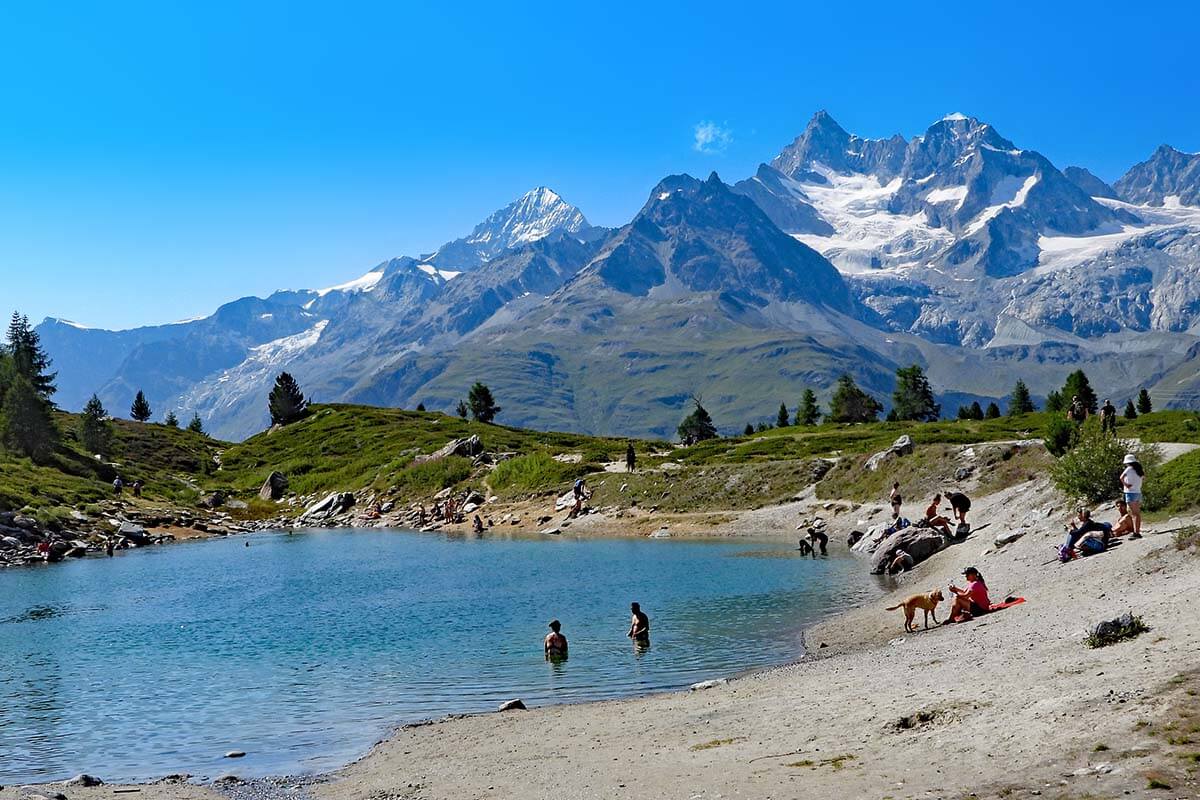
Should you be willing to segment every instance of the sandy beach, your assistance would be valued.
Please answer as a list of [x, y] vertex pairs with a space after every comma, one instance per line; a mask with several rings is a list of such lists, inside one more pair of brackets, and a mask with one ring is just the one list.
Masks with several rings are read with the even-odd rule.
[[[1146, 526], [1151, 533], [1094, 557], [1059, 565], [1053, 558], [1068, 511], [1045, 483], [1029, 482], [977, 500], [971, 518], [985, 527], [899, 578], [889, 600], [846, 611], [807, 632], [808, 655], [800, 662], [700, 690], [615, 701], [462, 717], [400, 729], [357, 762], [306, 786], [263, 784], [42, 787], [39, 794], [61, 791], [72, 799], [141, 796], [177, 800], [222, 797], [309, 797], [321, 800], [421, 800], [475, 798], [826, 798], [836, 796], [882, 798], [1196, 796], [1196, 752], [1190, 733], [1200, 729], [1199, 618], [1191, 602], [1200, 590], [1197, 554], [1176, 549], [1173, 536], [1152, 534], [1194, 519]], [[901, 612], [883, 610], [906, 595], [958, 582], [966, 565], [980, 568], [995, 600], [1018, 594], [1028, 602], [973, 621], [905, 634]], [[1142, 615], [1151, 630], [1136, 639], [1093, 651], [1082, 643], [1090, 626], [1128, 611]], [[806, 506], [802, 503], [749, 513], [759, 530], [785, 536]], [[832, 546], [844, 548], [844, 535], [869, 508], [831, 518]], [[1029, 532], [1005, 548], [993, 545], [996, 534], [1018, 528]], [[10, 786], [0, 791], [2, 800], [30, 796], [29, 791]]]

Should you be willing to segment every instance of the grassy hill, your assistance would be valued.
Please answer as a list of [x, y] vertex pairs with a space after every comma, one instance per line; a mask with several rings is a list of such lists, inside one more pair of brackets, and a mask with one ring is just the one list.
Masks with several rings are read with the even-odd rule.
[[[302, 494], [370, 488], [400, 499], [425, 499], [447, 485], [486, 488], [506, 499], [566, 490], [574, 476], [602, 471], [605, 463], [623, 460], [628, 440], [485, 425], [441, 414], [351, 405], [317, 405], [305, 420], [232, 444], [164, 425], [114, 420], [112, 450], [99, 460], [83, 451], [73, 435], [79, 419], [70, 413], [56, 416], [64, 440], [49, 463], [39, 465], [0, 450], [0, 509], [27, 510], [45, 518], [62, 518], [73, 509], [84, 510], [111, 495], [111, 482], [118, 473], [127, 483], [143, 480], [145, 502], [192, 507], [205, 493], [220, 490], [251, 503], [249, 515], [279, 514], [276, 504], [255, 502], [257, 491], [268, 474], [276, 469], [288, 476], [291, 492]], [[598, 475], [591, 480], [600, 504], [623, 505], [636, 501], [670, 511], [755, 507], [781, 501], [812, 481], [814, 459], [844, 455], [840, 466], [826, 478], [830, 491], [863, 499], [879, 495], [891, 473], [882, 472], [865, 481], [854, 468], [868, 454], [885, 448], [903, 433], [912, 436], [922, 458], [907, 463], [941, 475], [954, 445], [1040, 438], [1049, 418], [1045, 413], [993, 420], [788, 427], [681, 448], [663, 442], [635, 440], [640, 470], [635, 475]], [[1150, 441], [1200, 442], [1200, 418], [1195, 412], [1167, 411], [1119, 422], [1118, 435]], [[1200, 455], [1178, 459], [1161, 469], [1162, 507], [1176, 510], [1196, 504]], [[453, 457], [415, 465], [414, 458], [469, 435], [478, 435], [487, 451], [509, 457], [493, 470], [474, 467], [469, 459]], [[1025, 457], [1008, 464], [1000, 476], [1045, 469], [1043, 462]]]

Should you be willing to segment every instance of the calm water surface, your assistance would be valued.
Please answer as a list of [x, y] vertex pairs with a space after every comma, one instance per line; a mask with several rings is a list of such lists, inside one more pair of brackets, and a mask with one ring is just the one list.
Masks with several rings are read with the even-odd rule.
[[[360, 755], [396, 724], [460, 712], [486, 711], [515, 696], [537, 705], [648, 693], [791, 660], [801, 655], [801, 629], [836, 608], [862, 600], [877, 590], [861, 564], [850, 558], [800, 559], [783, 544], [676, 541], [470, 538], [389, 531], [330, 531], [298, 535], [274, 534], [185, 544], [40, 568], [0, 571], [0, 784], [62, 779], [85, 770], [109, 781], [153, 779], [175, 771], [209, 778], [230, 770], [242, 775], [293, 774], [333, 769]], [[629, 601], [638, 600], [652, 617], [652, 646], [640, 654], [626, 637]], [[560, 618], [572, 655], [564, 665], [546, 664], [540, 651], [547, 620]], [[232, 748], [249, 753], [236, 763], [221, 757]]]

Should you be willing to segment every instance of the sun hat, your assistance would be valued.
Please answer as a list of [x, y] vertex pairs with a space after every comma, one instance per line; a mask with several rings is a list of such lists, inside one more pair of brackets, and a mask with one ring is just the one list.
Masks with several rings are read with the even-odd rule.
[[1134, 454], [1130, 453], [1125, 455], [1123, 461], [1124, 464], [1129, 464], [1136, 463], [1137, 459]]

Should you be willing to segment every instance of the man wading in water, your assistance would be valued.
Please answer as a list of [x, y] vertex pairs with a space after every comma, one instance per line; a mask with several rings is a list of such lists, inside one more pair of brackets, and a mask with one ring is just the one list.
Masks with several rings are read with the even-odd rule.
[[628, 637], [634, 640], [635, 644], [642, 646], [649, 646], [650, 625], [648, 617], [640, 608], [639, 602], [632, 602], [631, 607], [632, 618]]
[[548, 661], [562, 661], [567, 659], [568, 655], [568, 645], [566, 637], [560, 631], [561, 625], [558, 620], [553, 620], [548, 624], [552, 632], [546, 636], [544, 641], [545, 659]]

